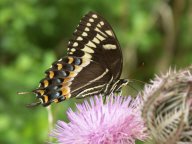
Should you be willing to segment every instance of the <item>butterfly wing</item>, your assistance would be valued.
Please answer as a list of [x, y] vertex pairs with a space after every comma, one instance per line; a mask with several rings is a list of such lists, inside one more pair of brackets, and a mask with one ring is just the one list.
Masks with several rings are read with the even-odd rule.
[[85, 58], [88, 57], [92, 60], [99, 63], [100, 64], [104, 67], [110, 68], [109, 69], [114, 79], [119, 79], [122, 71], [122, 64], [123, 64], [121, 48], [113, 30], [106, 20], [97, 14], [93, 12], [90, 12], [82, 18], [74, 33], [74, 35], [73, 39], [69, 41], [68, 50], [68, 54], [73, 56], [74, 55], [80, 57], [84, 56]]
[[122, 53], [119, 44], [113, 31], [111, 27], [102, 17], [95, 13], [91, 12], [82, 18], [73, 35], [73, 38], [69, 41], [68, 46], [68, 52], [67, 57], [61, 59], [53, 63], [51, 68], [46, 71], [46, 77], [40, 81], [40, 87], [33, 91], [37, 94], [37, 98], [39, 98], [43, 101], [43, 105], [46, 106], [54, 102], [59, 102], [71, 97], [85, 97], [87, 96], [101, 93], [107, 85], [107, 84], [113, 80], [119, 79], [122, 69]]

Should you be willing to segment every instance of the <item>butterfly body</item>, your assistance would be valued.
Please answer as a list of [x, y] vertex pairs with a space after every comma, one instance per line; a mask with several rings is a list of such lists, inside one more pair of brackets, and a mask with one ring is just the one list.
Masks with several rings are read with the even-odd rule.
[[[39, 105], [40, 103], [44, 106], [48, 106], [53, 102], [57, 103], [63, 101], [72, 97], [81, 98], [96, 95], [101, 93], [107, 95], [116, 92], [120, 91], [121, 87], [127, 84], [129, 80], [119, 79], [122, 71], [122, 66], [123, 62], [122, 57], [122, 53], [117, 39], [110, 25], [102, 17], [97, 14], [93, 12], [90, 12], [81, 19], [80, 23], [73, 34], [73, 38], [68, 42], [67, 56], [57, 61], [55, 61], [49, 69], [45, 71], [46, 75], [45, 78], [41, 80], [38, 88], [33, 91], [40, 100]], [[35, 105], [34, 103], [31, 105]]]

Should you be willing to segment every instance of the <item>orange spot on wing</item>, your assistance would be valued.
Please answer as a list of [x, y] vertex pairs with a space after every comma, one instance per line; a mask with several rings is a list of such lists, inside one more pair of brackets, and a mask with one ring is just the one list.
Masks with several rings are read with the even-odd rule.
[[37, 90], [38, 94], [39, 92], [41, 96], [42, 95], [44, 94], [44, 90]]
[[66, 77], [63, 82], [65, 83], [68, 82], [72, 81], [74, 78], [68, 77]]
[[74, 77], [78, 74], [76, 72], [72, 71], [71, 71], [69, 75], [69, 77]]
[[53, 71], [49, 71], [49, 78], [53, 78], [54, 76], [54, 72]]
[[68, 57], [69, 61], [68, 60], [68, 64], [70, 64], [75, 60], [71, 57]]
[[62, 88], [61, 92], [62, 90], [62, 95], [64, 95], [64, 96], [70, 93], [70, 88], [69, 87], [66, 87]]
[[66, 82], [61, 84], [63, 85], [61, 86], [65, 87], [69, 86], [73, 83], [71, 82]]
[[48, 96], [47, 95], [43, 95], [45, 103], [49, 102], [48, 101]]
[[65, 95], [66, 99], [69, 99], [71, 96], [70, 92], [69, 94]]
[[57, 100], [59, 99], [57, 99], [52, 100], [56, 103], [60, 102]]
[[61, 65], [63, 64], [57, 64], [58, 68], [57, 66], [58, 70], [61, 70], [63, 66]]
[[48, 80], [44, 80], [43, 83], [44, 83], [44, 87], [47, 87], [49, 84]]

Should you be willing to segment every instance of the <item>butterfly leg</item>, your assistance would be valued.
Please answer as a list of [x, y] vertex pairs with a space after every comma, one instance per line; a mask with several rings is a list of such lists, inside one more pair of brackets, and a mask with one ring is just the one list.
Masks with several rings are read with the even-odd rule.
[[122, 89], [120, 89], [122, 88], [118, 89], [115, 93], [117, 96], [122, 95]]
[[103, 102], [105, 105], [106, 101], [106, 97], [108, 96], [104, 95]]
[[107, 101], [108, 100], [110, 99], [111, 94], [105, 93], [103, 93], [103, 98], [104, 96], [103, 101], [104, 105]]

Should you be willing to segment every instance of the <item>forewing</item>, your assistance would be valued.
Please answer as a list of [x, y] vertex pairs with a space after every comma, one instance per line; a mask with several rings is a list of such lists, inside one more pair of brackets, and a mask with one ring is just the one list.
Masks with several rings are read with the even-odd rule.
[[97, 14], [92, 12], [90, 12], [82, 18], [74, 33], [74, 35], [73, 39], [69, 41], [68, 48], [68, 54], [74, 56], [87, 58], [99, 63], [100, 64], [104, 67], [108, 68], [113, 76], [114, 79], [119, 79], [122, 71], [122, 53], [117, 39], [111, 27], [108, 23], [107, 21]]

